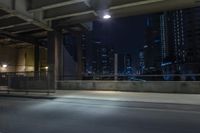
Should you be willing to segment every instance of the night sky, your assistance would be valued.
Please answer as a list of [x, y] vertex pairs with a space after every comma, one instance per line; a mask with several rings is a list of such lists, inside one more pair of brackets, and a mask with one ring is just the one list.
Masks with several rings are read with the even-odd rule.
[[133, 17], [129, 17], [113, 19], [105, 21], [96, 21], [94, 24], [94, 34], [95, 40], [101, 41], [102, 42], [107, 45], [114, 47], [117, 52], [120, 53], [128, 54], [129, 53], [133, 55], [134, 56], [138, 56], [138, 52], [144, 45], [144, 36], [145, 24], [146, 16], [131, 16]]

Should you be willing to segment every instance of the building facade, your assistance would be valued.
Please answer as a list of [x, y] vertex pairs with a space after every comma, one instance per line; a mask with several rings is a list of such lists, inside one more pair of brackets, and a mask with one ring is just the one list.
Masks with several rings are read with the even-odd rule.
[[176, 73], [179, 74], [185, 74], [198, 73], [200, 72], [199, 68], [200, 64], [200, 14], [200, 8], [196, 7], [198, 8], [191, 8], [189, 9], [172, 11], [163, 13], [160, 18], [161, 22], [160, 27], [161, 25], [161, 33], [162, 55], [162, 64], [163, 72], [165, 73], [172, 74]]
[[144, 67], [145, 65], [144, 73], [147, 74], [159, 74], [161, 69], [161, 44], [160, 27], [160, 14], [155, 14], [147, 18], [145, 33], [145, 38], [144, 55]]
[[109, 47], [105, 45], [101, 42], [95, 41], [93, 44], [93, 62], [92, 60], [93, 73], [99, 75], [113, 75], [114, 73], [114, 49]]

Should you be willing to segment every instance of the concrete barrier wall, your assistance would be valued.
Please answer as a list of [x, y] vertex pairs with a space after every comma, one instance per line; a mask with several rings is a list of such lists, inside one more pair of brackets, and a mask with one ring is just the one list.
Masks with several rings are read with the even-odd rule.
[[142, 82], [124, 81], [58, 81], [57, 85], [60, 90], [98, 90], [117, 91], [124, 91], [143, 92], [147, 92], [166, 93], [196, 93], [200, 94], [200, 82], [184, 81], [174, 81], [170, 82], [166, 81], [152, 81]]

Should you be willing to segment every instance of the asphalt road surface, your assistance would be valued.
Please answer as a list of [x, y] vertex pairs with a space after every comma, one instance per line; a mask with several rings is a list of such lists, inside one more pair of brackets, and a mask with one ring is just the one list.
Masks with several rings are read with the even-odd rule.
[[135, 102], [131, 102], [109, 101], [99, 100], [73, 99], [35, 99], [7, 97], [0, 97], [0, 133], [200, 133], [200, 106], [184, 105], [166, 104]]

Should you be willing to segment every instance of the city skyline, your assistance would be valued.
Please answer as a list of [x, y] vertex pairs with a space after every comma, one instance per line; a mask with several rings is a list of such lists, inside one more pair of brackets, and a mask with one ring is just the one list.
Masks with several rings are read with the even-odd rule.
[[[132, 67], [145, 69], [140, 71], [140, 72], [146, 70], [146, 73], [159, 74], [163, 71], [165, 74], [164, 66], [171, 64], [178, 68], [170, 68], [167, 73], [187, 73], [193, 69], [188, 67], [187, 70], [180, 70], [184, 62], [187, 63], [186, 58], [185, 52], [189, 50], [189, 47], [185, 49], [185, 46], [189, 46], [189, 44], [196, 47], [198, 47], [197, 41], [190, 44], [189, 39], [195, 38], [194, 39], [198, 40], [198, 35], [194, 32], [190, 32], [186, 29], [191, 29], [191, 25], [190, 27], [187, 26], [191, 23], [192, 26], [198, 25], [198, 20], [197, 22], [194, 20], [198, 19], [199, 8], [190, 8], [192, 9], [177, 10], [164, 12], [142, 16], [137, 16], [122, 18], [111, 20], [107, 22], [103, 21], [96, 21], [92, 23], [94, 24], [91, 38], [93, 42], [99, 42], [106, 46], [114, 49], [115, 53], [122, 54], [130, 54], [132, 60]], [[143, 54], [144, 58], [140, 63], [141, 49], [144, 53]], [[193, 58], [197, 58], [193, 55], [190, 59], [190, 63], [192, 63]], [[189, 15], [193, 15], [193, 17], [189, 17]], [[182, 42], [178, 42], [180, 38]], [[198, 69], [194, 72], [197, 73]], [[192, 21], [195, 21], [194, 25]], [[137, 27], [139, 23], [140, 27]], [[145, 66], [141, 66], [142, 63]], [[179, 44], [182, 43], [182, 45]]]

